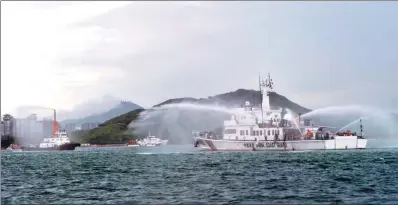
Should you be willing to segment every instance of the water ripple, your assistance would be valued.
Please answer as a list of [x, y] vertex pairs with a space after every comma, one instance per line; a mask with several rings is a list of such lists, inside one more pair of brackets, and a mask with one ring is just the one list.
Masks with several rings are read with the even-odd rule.
[[263, 153], [259, 152], [233, 153], [220, 152], [208, 153], [177, 151], [164, 153], [146, 151], [141, 153], [130, 149], [113, 149], [111, 150], [15, 153], [1, 152], [1, 204], [122, 204], [126, 203], [155, 204], [184, 204], [188, 203], [203, 204], [224, 204], [297, 203], [376, 203], [398, 203], [398, 153], [397, 149], [381, 150], [315, 152]]

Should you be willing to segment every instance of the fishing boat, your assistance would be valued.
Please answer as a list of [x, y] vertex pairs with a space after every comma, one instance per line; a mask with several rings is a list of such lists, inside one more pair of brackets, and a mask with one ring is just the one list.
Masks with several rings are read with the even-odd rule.
[[367, 142], [363, 135], [362, 119], [360, 122], [360, 135], [354, 132], [336, 133], [329, 131], [334, 127], [316, 125], [309, 119], [301, 120], [300, 117], [296, 118], [289, 113], [282, 117], [282, 108], [275, 109], [271, 109], [269, 97], [270, 92], [273, 92], [273, 83], [269, 73], [266, 80], [259, 80], [259, 85], [262, 96], [262, 103], [258, 106], [252, 106], [248, 101], [239, 108], [233, 109], [233, 114], [229, 120], [224, 121], [223, 132], [221, 136], [211, 132], [197, 132], [194, 137], [194, 146], [201, 150], [218, 151], [278, 151], [313, 150], [350, 149], [362, 149], [366, 148]]

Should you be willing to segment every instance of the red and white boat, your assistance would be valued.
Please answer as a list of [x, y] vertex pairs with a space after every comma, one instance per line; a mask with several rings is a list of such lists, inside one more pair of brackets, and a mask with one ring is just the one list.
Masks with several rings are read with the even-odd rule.
[[22, 151], [21, 147], [19, 145], [15, 144], [11, 144], [6, 150], [11, 151]]

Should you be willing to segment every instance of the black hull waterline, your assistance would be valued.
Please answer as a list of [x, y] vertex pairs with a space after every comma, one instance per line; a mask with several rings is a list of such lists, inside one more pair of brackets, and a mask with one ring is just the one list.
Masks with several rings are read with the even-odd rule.
[[54, 151], [71, 150], [75, 150], [75, 148], [80, 146], [80, 144], [78, 143], [67, 143], [69, 144], [64, 144], [60, 146], [56, 147], [41, 148], [39, 147], [22, 147], [20, 148], [24, 151]]

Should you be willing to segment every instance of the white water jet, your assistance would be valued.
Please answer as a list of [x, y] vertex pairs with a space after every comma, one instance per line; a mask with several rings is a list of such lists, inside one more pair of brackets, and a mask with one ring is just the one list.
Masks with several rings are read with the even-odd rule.
[[162, 138], [166, 135], [173, 139], [172, 142], [191, 143], [192, 137], [192, 129], [199, 130], [212, 130], [222, 126], [224, 120], [228, 119], [235, 111], [226, 107], [213, 105], [202, 105], [190, 103], [180, 103], [176, 104], [168, 104], [150, 109], [141, 113], [137, 120], [129, 124], [129, 127], [133, 129], [136, 134], [143, 134], [149, 131], [149, 130], [157, 136]]
[[350, 105], [348, 106], [331, 106], [318, 109], [312, 111], [304, 114], [300, 117], [305, 118], [310, 118], [312, 117], [321, 115], [326, 116], [338, 116], [350, 114], [374, 115], [381, 115], [385, 114], [385, 111], [372, 107], [356, 105]]
[[296, 129], [300, 132], [300, 136], [302, 136], [302, 132], [299, 126], [299, 124], [297, 124], [296, 119], [292, 116], [295, 114], [293, 114], [294, 112], [288, 108], [286, 108], [287, 115], [286, 113], [284, 117], [285, 118], [291, 118], [289, 119], [285, 119], [291, 121], [295, 125]]
[[222, 112], [231, 114], [235, 114], [233, 110], [226, 107], [221, 106], [209, 105], [204, 105], [189, 103], [179, 103], [177, 104], [167, 104], [159, 107], [151, 108], [154, 110], [158, 110], [174, 108], [183, 109], [188, 109], [203, 110], [207, 110], [211, 111]]
[[294, 119], [292, 115], [289, 113], [288, 113], [284, 115], [284, 119], [289, 121]]
[[320, 117], [328, 119], [329, 118], [337, 117], [340, 119], [351, 118], [355, 116], [366, 116], [372, 119], [371, 122], [367, 122], [365, 128], [367, 133], [372, 132], [368, 135], [372, 137], [383, 138], [398, 138], [398, 121], [393, 118], [392, 112], [373, 107], [357, 105], [351, 105], [349, 106], [333, 106], [317, 109], [303, 115], [300, 117], [305, 118]]
[[369, 118], [367, 117], [361, 117], [349, 123], [338, 130], [335, 132], [340, 132], [340, 131], [345, 129], [356, 123], [357, 123], [361, 120], [365, 120]]

